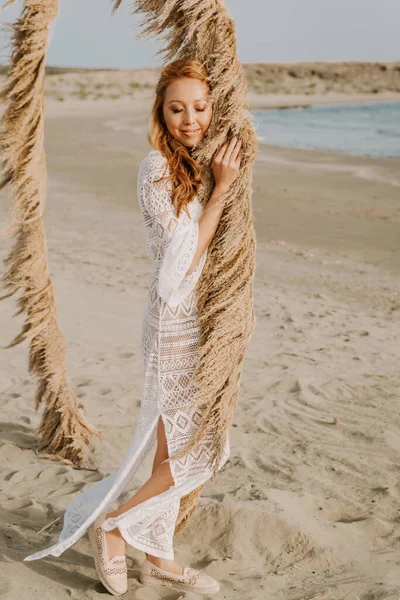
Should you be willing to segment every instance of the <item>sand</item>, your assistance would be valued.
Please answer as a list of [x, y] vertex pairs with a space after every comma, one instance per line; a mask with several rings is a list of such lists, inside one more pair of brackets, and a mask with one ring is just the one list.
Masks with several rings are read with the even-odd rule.
[[[231, 435], [232, 457], [213, 483], [208, 483], [189, 526], [175, 538], [176, 560], [205, 570], [221, 582], [220, 598], [232, 600], [375, 600], [398, 600], [400, 593], [399, 548], [400, 531], [399, 468], [400, 445], [399, 414], [400, 252], [400, 162], [261, 146], [254, 174], [254, 209], [257, 238], [257, 267], [254, 292], [256, 326], [245, 358], [241, 392]], [[46, 99], [46, 146], [49, 177], [46, 223], [50, 269], [56, 291], [60, 324], [68, 343], [68, 371], [72, 386], [84, 403], [89, 421], [104, 431], [104, 440], [92, 439], [85, 471], [39, 457], [34, 450], [36, 429], [40, 419], [33, 406], [35, 380], [27, 374], [27, 347], [18, 347], [0, 352], [0, 466], [1, 472], [0, 519], [2, 567], [0, 596], [6, 600], [90, 600], [104, 597], [105, 591], [97, 579], [87, 535], [60, 557], [25, 563], [23, 557], [55, 542], [61, 528], [60, 520], [41, 534], [40, 529], [61, 516], [69, 500], [81, 490], [111, 473], [124, 457], [134, 429], [143, 383], [140, 349], [140, 330], [151, 267], [136, 197], [137, 165], [147, 152], [146, 113], [149, 103], [135, 96], [131, 99], [87, 101]], [[128, 546], [129, 600], [193, 600], [202, 596], [141, 585], [137, 576], [145, 554]], [[12, 318], [16, 304], [12, 298], [0, 303], [1, 345], [8, 343], [21, 327], [22, 317]], [[152, 451], [119, 500], [125, 501], [149, 476], [153, 455]], [[6, 224], [10, 193], [1, 193], [0, 224]], [[12, 242], [2, 242], [0, 258], [4, 258]]]
[[[308, 106], [316, 104], [369, 101], [400, 100], [400, 62], [380, 62], [344, 61], [346, 62], [243, 63], [243, 69], [247, 80], [250, 104], [253, 109], [274, 108], [284, 108], [292, 106]], [[45, 90], [46, 98], [62, 103], [78, 99], [88, 101], [133, 99], [139, 100], [151, 95], [160, 73], [160, 67], [136, 69], [99, 69], [46, 66], [46, 77]], [[0, 84], [5, 83], [6, 67], [0, 64]]]

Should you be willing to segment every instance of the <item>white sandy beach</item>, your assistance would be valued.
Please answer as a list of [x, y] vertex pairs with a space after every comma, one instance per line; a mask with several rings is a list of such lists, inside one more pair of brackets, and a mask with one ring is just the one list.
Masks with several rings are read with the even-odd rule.
[[[208, 483], [188, 527], [175, 537], [176, 560], [205, 570], [221, 582], [219, 597], [229, 600], [399, 600], [400, 472], [399, 368], [400, 350], [400, 161], [367, 158], [261, 146], [253, 181], [257, 242], [257, 267], [254, 293], [256, 325], [245, 359], [241, 392], [231, 436], [232, 456], [214, 483]], [[123, 458], [133, 432], [143, 385], [140, 349], [140, 331], [151, 265], [136, 197], [136, 168], [149, 149], [146, 140], [148, 100], [134, 93], [133, 97], [107, 100], [46, 99], [46, 147], [49, 178], [46, 220], [50, 269], [56, 289], [60, 326], [68, 342], [68, 371], [71, 383], [84, 403], [89, 421], [104, 431], [104, 440], [93, 438], [85, 471], [35, 455], [35, 432], [40, 419], [33, 406], [35, 380], [27, 374], [27, 347], [0, 351], [0, 467], [1, 471], [0, 520], [2, 568], [0, 595], [5, 600], [92, 600], [106, 596], [97, 578], [87, 536], [61, 556], [23, 564], [23, 557], [55, 542], [61, 528], [60, 520], [42, 534], [37, 532], [62, 514], [69, 500], [82, 489], [112, 472]], [[137, 577], [144, 554], [128, 546], [129, 600], [196, 600], [198, 595], [140, 585]], [[21, 327], [22, 317], [11, 318], [16, 309], [13, 297], [0, 303], [1, 346], [8, 344]], [[120, 500], [126, 500], [149, 476], [153, 456], [151, 452]], [[1, 193], [0, 224], [8, 222], [9, 193]], [[12, 240], [0, 245], [0, 258], [5, 258]]]

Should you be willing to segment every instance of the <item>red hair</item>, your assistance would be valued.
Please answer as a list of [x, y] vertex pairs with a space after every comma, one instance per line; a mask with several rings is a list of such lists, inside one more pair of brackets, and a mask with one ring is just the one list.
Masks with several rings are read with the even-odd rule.
[[148, 139], [153, 148], [159, 151], [167, 160], [170, 173], [168, 177], [172, 183], [173, 192], [172, 201], [179, 217], [181, 209], [186, 207], [196, 195], [201, 179], [200, 168], [197, 162], [191, 155], [190, 149], [186, 147], [169, 133], [163, 114], [163, 107], [165, 92], [168, 85], [174, 80], [185, 77], [196, 79], [208, 84], [208, 74], [202, 63], [196, 59], [180, 59], [170, 63], [162, 69], [160, 77], [156, 86], [156, 95], [151, 113]]

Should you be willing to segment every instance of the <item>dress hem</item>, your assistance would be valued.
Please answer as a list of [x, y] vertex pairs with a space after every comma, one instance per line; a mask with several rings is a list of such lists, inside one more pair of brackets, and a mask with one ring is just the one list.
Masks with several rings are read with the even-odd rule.
[[117, 525], [116, 527], [120, 531], [121, 535], [124, 539], [127, 544], [134, 548], [156, 557], [161, 558], [173, 560], [174, 558], [174, 552], [170, 553], [155, 549], [148, 546], [137, 541], [129, 535], [122, 528]]

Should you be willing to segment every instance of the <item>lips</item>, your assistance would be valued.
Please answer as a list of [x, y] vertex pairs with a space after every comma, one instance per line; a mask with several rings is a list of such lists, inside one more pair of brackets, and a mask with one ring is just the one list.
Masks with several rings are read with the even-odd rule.
[[190, 136], [195, 135], [195, 134], [200, 132], [200, 129], [195, 129], [197, 130], [181, 130], [184, 135], [186, 135]]

